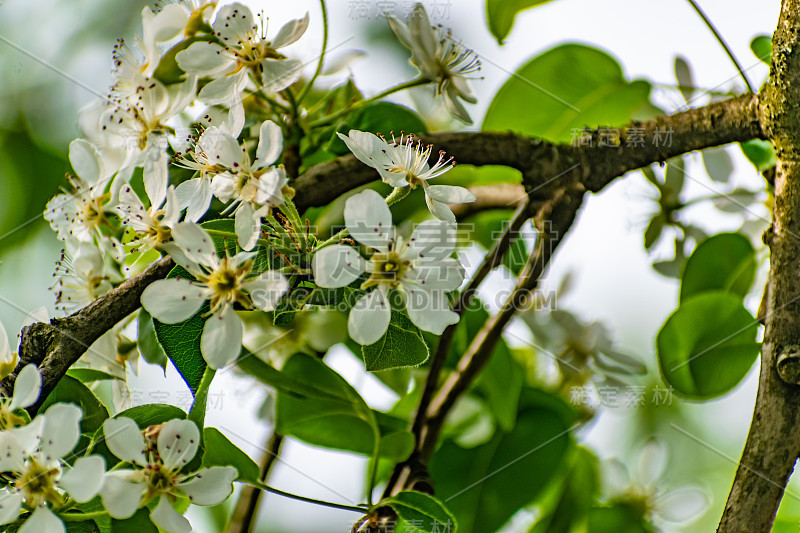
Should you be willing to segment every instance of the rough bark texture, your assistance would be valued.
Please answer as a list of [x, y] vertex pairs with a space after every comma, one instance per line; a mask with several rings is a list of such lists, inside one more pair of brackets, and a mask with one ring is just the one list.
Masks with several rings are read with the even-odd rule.
[[772, 224], [764, 237], [771, 251], [765, 322], [766, 328], [762, 348], [759, 387], [750, 431], [718, 531], [725, 533], [750, 533], [770, 531], [787, 482], [800, 451], [800, 388], [781, 379], [775, 366], [781, 353], [800, 344], [800, 130], [798, 123], [800, 104], [800, 0], [784, 0], [779, 25], [773, 37], [773, 51], [770, 78], [761, 97], [760, 115], [767, 136], [775, 145], [778, 161], [775, 184], [775, 200]]
[[36, 413], [42, 403], [71, 366], [84, 354], [91, 344], [120, 321], [140, 307], [140, 297], [146, 286], [158, 279], [165, 277], [175, 264], [171, 258], [164, 258], [139, 275], [132, 278], [98, 299], [88, 306], [66, 317], [51, 320], [49, 324], [43, 323], [36, 323], [23, 328], [19, 349], [19, 363], [16, 371], [1, 382], [3, 395], [11, 395], [18, 370], [32, 362], [38, 366], [43, 378], [42, 391], [38, 401], [28, 409], [31, 414]]

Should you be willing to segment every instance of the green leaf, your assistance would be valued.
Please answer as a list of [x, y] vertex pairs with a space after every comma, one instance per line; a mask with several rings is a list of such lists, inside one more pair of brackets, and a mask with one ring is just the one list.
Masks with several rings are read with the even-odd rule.
[[72, 368], [65, 373], [70, 377], [74, 378], [83, 383], [89, 383], [99, 381], [113, 380], [122, 379], [118, 377], [103, 371], [89, 368]]
[[723, 233], [711, 237], [699, 244], [686, 263], [681, 281], [680, 302], [701, 293], [711, 291], [727, 291], [745, 298], [755, 277], [756, 266], [756, 253], [748, 238], [734, 233]]
[[[336, 130], [340, 133], [347, 135], [351, 129], [389, 136], [392, 131], [398, 135], [402, 132], [420, 135], [428, 132], [424, 122], [411, 108], [388, 102], [377, 102], [366, 105], [357, 111], [343, 124]], [[347, 155], [350, 151], [342, 140], [334, 134], [326, 148], [329, 152], [339, 155]]]
[[166, 369], [168, 359], [166, 354], [157, 340], [152, 317], [143, 307], [139, 311], [138, 322], [138, 333], [137, 342], [139, 351], [143, 359], [150, 364], [154, 364]]
[[[473, 218], [474, 226], [472, 238], [488, 250], [495, 242], [505, 229], [513, 216], [513, 212], [509, 210], [494, 210], [480, 213]], [[502, 262], [513, 274], [518, 275], [527, 261], [528, 251], [524, 240], [521, 236], [515, 237]]]
[[255, 482], [259, 481], [260, 474], [260, 470], [257, 464], [244, 452], [235, 445], [223, 434], [218, 430], [207, 426], [203, 431], [205, 450], [202, 462], [203, 466], [232, 466], [236, 468], [239, 473], [237, 480], [242, 481]]
[[176, 59], [177, 53], [186, 49], [196, 42], [217, 40], [214, 35], [200, 35], [181, 41], [170, 49], [162, 56], [160, 61], [153, 74], [153, 77], [165, 85], [169, 85], [181, 82], [185, 80], [185, 73], [179, 66]]
[[683, 301], [678, 309], [668, 318], [657, 337], [657, 346], [659, 365], [664, 380], [673, 387], [677, 394], [690, 398], [704, 400], [724, 394], [736, 386], [748, 373], [759, 352], [756, 336], [759, 324], [744, 306], [740, 296], [727, 292], [705, 292]]
[[740, 143], [743, 153], [747, 158], [756, 168], [760, 172], [775, 167], [777, 161], [774, 149], [770, 141], [757, 139], [752, 140]]
[[646, 249], [648, 250], [653, 247], [660, 237], [665, 226], [666, 219], [662, 212], [658, 212], [650, 221], [644, 235], [644, 244]]
[[625, 502], [615, 502], [606, 507], [597, 507], [591, 510], [589, 516], [587, 533], [651, 533], [655, 530], [643, 520], [641, 513], [636, 510], [632, 504], [630, 505]]
[[511, 431], [515, 425], [520, 395], [522, 391], [524, 370], [514, 359], [505, 342], [500, 341], [494, 350], [475, 387], [486, 396], [486, 402], [490, 409], [494, 418], [504, 431]]
[[734, 169], [732, 160], [726, 150], [721, 147], [713, 147], [701, 151], [701, 153], [706, 170], [711, 180], [720, 183], [727, 183]]
[[201, 430], [204, 426], [207, 404], [209, 390], [216, 371], [207, 366], [200, 384], [196, 392], [194, 401], [187, 418], [195, 423]]
[[81, 433], [94, 434], [102, 425], [104, 420], [108, 418], [109, 414], [106, 408], [89, 388], [74, 377], [64, 376], [45, 400], [40, 408], [40, 412], [44, 412], [55, 403], [72, 403], [77, 405], [83, 410], [83, 416], [80, 423]]
[[771, 65], [772, 44], [772, 40], [771, 36], [765, 35], [759, 35], [752, 40], [750, 44], [750, 48], [757, 58], [768, 65]]
[[385, 335], [375, 343], [370, 345], [362, 346], [362, 355], [367, 371], [376, 371], [407, 367], [416, 367], [426, 362], [430, 354], [428, 347], [420, 331], [404, 313], [392, 310], [390, 322]]
[[650, 84], [643, 81], [627, 82], [616, 59], [596, 49], [578, 44], [567, 44], [552, 49], [534, 58], [517, 70], [496, 94], [487, 111], [482, 129], [489, 131], [509, 130], [558, 142], [569, 142], [575, 130], [600, 126], [614, 127], [626, 124], [637, 110], [649, 102]]
[[517, 423], [511, 433], [498, 432], [488, 443], [469, 449], [460, 448], [449, 440], [444, 442], [431, 460], [430, 469], [438, 497], [445, 501], [457, 520], [460, 533], [482, 533], [495, 531], [521, 508], [533, 502], [548, 486], [559, 470], [572, 445], [571, 431], [575, 426], [576, 417], [572, 409], [559, 398], [540, 390], [525, 389], [521, 398]]
[[374, 415], [361, 397], [344, 379], [322, 362], [310, 356], [298, 353], [292, 356], [283, 367], [283, 373], [292, 378], [309, 383], [332, 395], [333, 399], [305, 399], [279, 391], [276, 404], [276, 431], [283, 435], [292, 436], [310, 444], [330, 448], [346, 450], [368, 455], [372, 455], [375, 448], [375, 434], [379, 430]]
[[694, 82], [690, 66], [684, 58], [676, 55], [674, 68], [679, 87], [681, 94], [687, 104], [691, 102], [694, 91]]
[[340, 398], [339, 394], [328, 392], [303, 379], [298, 379], [276, 369], [243, 348], [242, 354], [236, 363], [242, 370], [277, 390], [296, 396], [311, 399], [319, 399], [336, 400]]
[[[210, 306], [206, 301], [201, 308], [199, 312], [184, 322], [173, 324], [166, 324], [154, 319], [154, 328], [159, 342], [170, 360], [176, 368], [194, 395], [199, 386], [205, 369], [206, 364], [201, 352], [201, 338], [206, 319], [201, 316], [210, 311]], [[191, 278], [190, 274], [180, 266], [176, 266], [167, 277], [172, 278], [176, 277]]]
[[487, 21], [490, 31], [501, 45], [512, 29], [517, 14], [527, 9], [549, 2], [551, 0], [487, 0], [486, 5]]
[[382, 501], [380, 505], [386, 505], [392, 508], [397, 514], [399, 518], [405, 522], [405, 531], [417, 533], [429, 533], [441, 531], [442, 526], [447, 527], [450, 533], [457, 533], [458, 529], [455, 518], [441, 501], [430, 495], [414, 491], [403, 491]]

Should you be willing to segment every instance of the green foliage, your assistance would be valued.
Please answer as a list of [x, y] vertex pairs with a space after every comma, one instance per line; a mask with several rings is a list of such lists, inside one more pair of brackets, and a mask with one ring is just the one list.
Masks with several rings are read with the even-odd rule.
[[411, 533], [431, 533], [440, 531], [443, 526], [448, 528], [447, 530], [453, 533], [457, 533], [458, 529], [455, 518], [440, 500], [428, 494], [414, 491], [403, 491], [382, 501], [381, 504], [391, 507], [403, 522], [404, 531]]
[[749, 141], [740, 143], [741, 148], [744, 154], [751, 163], [755, 166], [758, 171], [762, 172], [767, 169], [775, 167], [777, 161], [774, 149], [771, 142], [759, 139], [754, 139]]
[[572, 445], [571, 431], [575, 423], [575, 413], [562, 400], [543, 391], [532, 389], [525, 389], [521, 398], [517, 422], [512, 432], [497, 432], [489, 442], [470, 449], [460, 448], [451, 441], [445, 441], [431, 460], [430, 470], [437, 492], [457, 519], [460, 533], [479, 533], [494, 531], [507, 521], [518, 509], [531, 503], [543, 492], [559, 470]]
[[237, 480], [251, 482], [259, 482], [260, 470], [257, 464], [244, 452], [235, 445], [224, 435], [218, 430], [207, 426], [203, 431], [203, 435], [205, 450], [202, 461], [203, 466], [232, 466], [236, 468], [239, 473]]
[[133, 532], [140, 533], [158, 533], [159, 529], [154, 525], [150, 519], [150, 509], [146, 508], [141, 508], [130, 518], [121, 520], [113, 519], [110, 520], [110, 533], [129, 533]]
[[744, 298], [747, 294], [753, 282], [757, 265], [755, 251], [747, 237], [733, 233], [726, 233], [713, 236], [702, 242], [694, 251], [686, 263], [681, 282], [680, 295], [680, 303], [684, 302], [691, 297], [704, 292], [718, 290], [730, 292]]
[[176, 59], [176, 55], [180, 52], [188, 48], [194, 43], [199, 42], [217, 40], [213, 35], [200, 35], [183, 40], [174, 46], [164, 54], [154, 72], [153, 77], [165, 85], [175, 84], [185, 80], [185, 73], [179, 66]]
[[146, 310], [142, 307], [139, 312], [138, 321], [138, 332], [137, 343], [140, 354], [145, 361], [150, 364], [154, 364], [166, 369], [168, 357], [157, 340], [152, 318]]
[[759, 348], [756, 337], [759, 324], [743, 305], [741, 297], [732, 293], [719, 291], [701, 293], [682, 302], [680, 307], [670, 316], [657, 336], [657, 345], [659, 366], [666, 382], [672, 386], [677, 394], [692, 399], [709, 399], [726, 393], [738, 384], [747, 374], [758, 354]]
[[[627, 123], [640, 108], [649, 103], [650, 84], [643, 81], [627, 82], [617, 61], [605, 53], [591, 47], [574, 44], [567, 44], [552, 49], [534, 58], [517, 70], [496, 94], [487, 111], [482, 128], [488, 131], [510, 130], [556, 142], [570, 142], [574, 130], [602, 126], [614, 127]], [[522, 111], [535, 108], [535, 113]]]
[[624, 502], [616, 502], [608, 506], [593, 508], [589, 515], [587, 533], [651, 533], [655, 530], [643, 520], [639, 513], [632, 507]]
[[758, 35], [750, 42], [750, 48], [756, 57], [768, 65], [771, 65], [772, 45], [772, 37], [767, 35]]
[[71, 377], [83, 383], [90, 383], [100, 381], [104, 381], [120, 379], [116, 376], [110, 374], [106, 372], [90, 368], [72, 368], [67, 371], [67, 376]]
[[486, 9], [487, 21], [490, 31], [501, 45], [510, 32], [513, 26], [515, 18], [520, 12], [548, 2], [551, 0], [486, 0]]
[[373, 344], [364, 346], [361, 349], [364, 362], [368, 371], [376, 371], [407, 367], [415, 367], [424, 363], [429, 359], [430, 352], [421, 332], [404, 313], [393, 310], [388, 328], [383, 337]]
[[45, 400], [39, 410], [44, 413], [52, 405], [59, 402], [76, 404], [83, 410], [83, 416], [80, 423], [81, 433], [92, 434], [102, 427], [103, 421], [109, 417], [108, 410], [88, 387], [74, 377], [64, 376]]

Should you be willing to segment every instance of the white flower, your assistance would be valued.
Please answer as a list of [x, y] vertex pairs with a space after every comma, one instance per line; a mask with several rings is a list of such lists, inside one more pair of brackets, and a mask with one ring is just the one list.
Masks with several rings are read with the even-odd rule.
[[248, 82], [248, 74], [253, 74], [267, 92], [278, 92], [292, 85], [301, 75], [303, 64], [299, 60], [287, 58], [277, 50], [297, 41], [306, 31], [309, 20], [308, 13], [301, 19], [291, 21], [283, 26], [271, 41], [266, 41], [266, 28], [259, 28], [250, 9], [242, 4], [234, 3], [222, 7], [218, 12], [212, 26], [222, 45], [208, 42], [197, 42], [177, 54], [176, 58], [181, 69], [191, 75], [214, 78], [198, 94], [199, 99], [209, 104], [229, 104], [237, 99]]
[[3, 379], [13, 372], [17, 365], [18, 361], [18, 355], [11, 350], [6, 332], [1, 322], [0, 324], [0, 379]]
[[453, 158], [446, 159], [443, 151], [439, 151], [439, 158], [432, 168], [428, 163], [432, 150], [432, 145], [425, 146], [411, 135], [402, 135], [399, 139], [393, 138], [391, 143], [371, 133], [351, 129], [348, 136], [337, 133], [353, 153], [355, 157], [365, 164], [376, 169], [386, 183], [394, 187], [411, 187], [422, 186], [426, 196], [426, 202], [431, 213], [442, 221], [455, 222], [455, 217], [447, 204], [466, 203], [475, 201], [475, 196], [463, 187], [444, 185], [429, 185], [428, 181], [448, 172], [454, 164]]
[[[120, 191], [118, 210], [124, 223], [128, 225], [137, 234], [130, 244], [134, 247], [134, 251], [143, 252], [159, 247], [171, 238], [171, 230], [179, 221], [181, 210], [176, 194], [175, 188], [171, 186], [166, 190], [166, 198], [160, 194], [155, 198], [150, 197], [151, 207], [146, 209], [136, 193], [129, 185], [124, 185]], [[157, 203], [159, 199], [166, 202]]]
[[464, 277], [464, 271], [459, 262], [449, 257], [454, 252], [455, 230], [453, 225], [436, 220], [428, 220], [417, 226], [408, 241], [394, 235], [390, 210], [378, 192], [366, 190], [347, 199], [344, 212], [346, 226], [352, 238], [375, 251], [370, 260], [365, 260], [354, 247], [343, 245], [333, 245], [322, 248], [313, 256], [312, 265], [315, 282], [322, 287], [343, 287], [351, 284], [366, 272], [369, 278], [361, 285], [362, 289], [375, 288], [356, 302], [349, 314], [348, 325], [349, 334], [356, 342], [365, 345], [378, 341], [386, 332], [390, 319], [389, 290], [396, 289], [402, 294], [409, 319], [421, 329], [440, 335], [447, 326], [458, 321], [458, 315], [450, 309], [447, 293], [459, 287]]
[[[233, 213], [235, 220], [235, 229], [240, 246], [245, 250], [251, 250], [259, 239], [262, 218], [270, 213], [272, 207], [281, 205], [284, 201], [283, 190], [288, 181], [284, 169], [270, 166], [280, 157], [283, 145], [281, 128], [271, 121], [264, 121], [260, 127], [255, 159], [251, 161], [246, 145], [241, 147], [234, 136], [217, 127], [211, 127], [206, 130], [199, 141], [195, 153], [195, 160], [205, 168], [212, 166], [208, 173], [216, 172], [208, 186], [211, 193], [228, 206], [223, 213]], [[208, 209], [210, 198], [204, 190], [205, 184], [201, 176], [199, 185], [193, 187], [201, 193], [191, 197], [188, 191], [178, 190], [182, 197], [188, 198], [187, 213], [192, 213], [194, 217]]]
[[184, 267], [195, 277], [195, 282], [177, 278], [156, 281], [147, 287], [141, 297], [142, 305], [156, 319], [165, 323], [177, 323], [185, 321], [199, 311], [204, 302], [209, 301], [211, 308], [201, 336], [201, 351], [209, 366], [216, 369], [228, 364], [237, 358], [241, 350], [243, 324], [232, 307], [237, 303], [247, 310], [257, 308], [266, 311], [274, 310], [280, 298], [289, 287], [288, 280], [278, 271], [270, 270], [257, 274], [252, 272], [255, 253], [241, 252], [233, 256], [218, 257], [214, 244], [206, 231], [198, 225], [183, 222], [173, 229], [174, 244], [170, 245], [169, 252], [177, 263]]
[[111, 290], [112, 286], [107, 273], [103, 256], [98, 248], [91, 243], [67, 241], [68, 248], [57, 265], [55, 276], [56, 282], [52, 289], [56, 295], [56, 307], [62, 310], [71, 311], [85, 307], [104, 294]]
[[82, 416], [82, 410], [75, 405], [59, 403], [50, 407], [46, 413], [38, 416], [27, 426], [4, 431], [0, 435], [0, 469], [9, 482], [9, 487], [0, 492], [0, 525], [16, 521], [23, 505], [31, 511], [20, 530], [26, 533], [63, 533], [65, 529], [63, 523], [48, 506], [62, 507], [68, 500], [64, 491], [74, 500], [80, 503], [89, 501], [97, 494], [103, 483], [105, 471], [105, 461], [99, 456], [80, 457], [71, 468], [62, 463], [62, 458], [71, 452], [78, 442], [80, 435], [79, 423]]
[[92, 240], [94, 236], [100, 236], [99, 227], [107, 223], [106, 215], [113, 212], [112, 207], [107, 203], [111, 195], [105, 194], [106, 178], [103, 161], [97, 147], [86, 139], [75, 139], [69, 145], [69, 161], [78, 176], [68, 176], [73, 190], [69, 192], [57, 195], [49, 201], [45, 209], [44, 216], [60, 239], [65, 241], [71, 237], [85, 242]]
[[423, 4], [417, 3], [409, 15], [407, 25], [392, 15], [387, 16], [390, 28], [403, 45], [412, 51], [411, 61], [420, 71], [424, 78], [437, 82], [437, 93], [443, 97], [445, 105], [451, 115], [468, 124], [473, 122], [459, 99], [476, 104], [477, 98], [472, 94], [468, 81], [480, 68], [480, 63], [473, 51], [466, 48], [452, 37], [450, 29], [444, 30], [441, 26], [433, 28]]
[[11, 398], [5, 397], [0, 397], [0, 430], [4, 430], [25, 424], [25, 419], [13, 413], [19, 409], [25, 409], [35, 403], [38, 399], [40, 394], [42, 383], [41, 375], [34, 364], [29, 364], [21, 369], [15, 380], [13, 393]]
[[664, 479], [668, 461], [668, 451], [665, 444], [654, 437], [642, 445], [637, 454], [632, 476], [620, 461], [613, 459], [603, 464], [603, 472], [604, 490], [610, 498], [619, 499], [631, 503], [635, 509], [641, 509], [645, 518], [657, 524], [659, 531], [676, 531], [675, 526], [685, 526], [699, 519], [710, 504], [708, 493], [699, 487], [690, 485], [669, 489], [665, 487]]
[[107, 473], [101, 494], [103, 505], [112, 517], [119, 519], [127, 518], [133, 515], [139, 507], [154, 498], [159, 500], [149, 515], [154, 524], [168, 533], [187, 533], [192, 530], [190, 522], [174, 509], [171, 502], [182, 496], [187, 497], [193, 504], [205, 506], [217, 505], [225, 500], [232, 492], [232, 483], [238, 474], [236, 468], [218, 466], [188, 473], [182, 471], [195, 456], [199, 448], [200, 434], [196, 425], [189, 420], [174, 419], [158, 426], [152, 426], [141, 432], [135, 422], [129, 418], [106, 419], [103, 426], [107, 444], [112, 453], [134, 468], [115, 470]]

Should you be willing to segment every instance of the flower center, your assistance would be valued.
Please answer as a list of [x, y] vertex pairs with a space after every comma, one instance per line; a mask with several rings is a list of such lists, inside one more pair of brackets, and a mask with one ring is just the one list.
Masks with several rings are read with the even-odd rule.
[[108, 198], [110, 195], [106, 194], [99, 197], [86, 199], [83, 203], [82, 209], [79, 216], [83, 224], [87, 227], [96, 227], [105, 223], [106, 219], [102, 205]]
[[239, 303], [246, 309], [251, 309], [253, 305], [249, 295], [243, 291], [242, 284], [252, 268], [252, 261], [247, 261], [239, 267], [234, 269], [227, 257], [221, 260], [219, 267], [210, 274], [206, 283], [210, 289], [212, 294], [211, 301], [211, 312], [215, 313], [222, 305]]
[[393, 288], [397, 287], [400, 281], [404, 276], [410, 265], [410, 261], [401, 259], [398, 253], [394, 251], [389, 251], [388, 253], [378, 252], [372, 256], [368, 269], [370, 276], [362, 285], [362, 289], [381, 284], [386, 284]]
[[34, 507], [43, 504], [46, 500], [56, 504], [62, 503], [61, 498], [55, 487], [55, 483], [60, 475], [60, 468], [44, 464], [40, 464], [35, 458], [30, 458], [26, 463], [24, 472], [18, 477], [14, 483], [15, 487], [22, 492], [29, 506]]
[[5, 430], [25, 425], [27, 421], [22, 417], [14, 413], [9, 407], [11, 400], [10, 398], [3, 398], [0, 402], [0, 430]]

